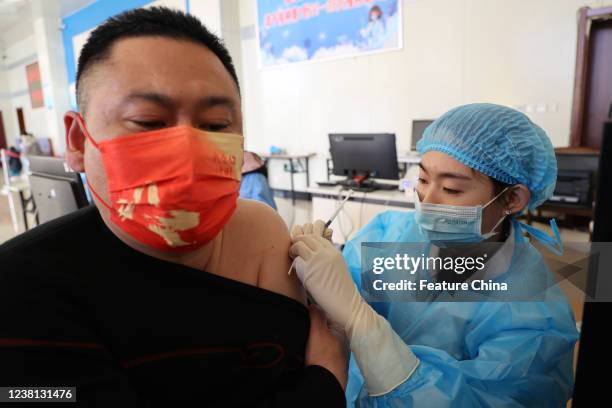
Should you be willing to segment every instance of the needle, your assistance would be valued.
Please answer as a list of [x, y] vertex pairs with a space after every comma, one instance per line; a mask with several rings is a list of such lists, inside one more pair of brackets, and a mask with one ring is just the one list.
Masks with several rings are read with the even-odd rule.
[[[329, 227], [334, 220], [342, 209], [344, 205], [354, 193], [354, 190], [350, 190], [347, 195], [332, 215], [325, 224], [325, 228], [323, 230], [323, 235], [325, 234], [325, 230]], [[288, 273], [290, 275], [292, 270], [294, 269], [294, 265], [295, 259], [293, 263], [292, 263]]]
[[337, 216], [342, 209], [344, 205], [354, 193], [354, 190], [350, 190], [347, 195], [336, 210], [335, 211], [325, 224], [325, 229], [329, 227], [333, 221]]

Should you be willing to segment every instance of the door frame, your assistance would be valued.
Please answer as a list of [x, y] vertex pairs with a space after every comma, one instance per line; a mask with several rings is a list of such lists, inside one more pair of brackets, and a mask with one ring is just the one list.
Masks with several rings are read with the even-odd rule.
[[571, 110], [570, 147], [577, 147], [582, 146], [583, 138], [585, 107], [586, 102], [589, 66], [588, 67], [589, 55], [590, 33], [593, 20], [608, 19], [612, 18], [612, 7], [606, 7], [594, 9], [587, 7], [583, 7], [578, 10], [578, 21], [577, 44], [574, 85], [572, 111]]
[[7, 141], [5, 128], [3, 118], [3, 113], [0, 109], [0, 149], [7, 149], [8, 147], [8, 143]]
[[17, 107], [16, 110], [17, 117], [18, 121], [19, 133], [20, 135], [28, 133], [27, 132], [27, 130], [25, 122], [25, 116], [22, 107]]

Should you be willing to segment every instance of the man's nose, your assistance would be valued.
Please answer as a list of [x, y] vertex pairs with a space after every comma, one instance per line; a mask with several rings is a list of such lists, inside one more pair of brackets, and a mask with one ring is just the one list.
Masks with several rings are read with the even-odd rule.
[[188, 126], [197, 128], [199, 125], [196, 121], [191, 115], [186, 114], [182, 114], [177, 116], [176, 121], [176, 126]]

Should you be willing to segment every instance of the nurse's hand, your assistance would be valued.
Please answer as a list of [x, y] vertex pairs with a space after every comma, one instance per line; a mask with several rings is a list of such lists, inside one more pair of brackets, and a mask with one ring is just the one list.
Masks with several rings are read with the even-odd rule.
[[326, 239], [317, 232], [303, 235], [299, 235], [292, 239], [293, 243], [290, 249], [290, 257], [295, 258], [294, 267], [298, 277], [306, 289], [332, 320], [346, 330], [352, 316], [358, 308], [359, 304], [363, 301], [350, 275], [341, 253]]
[[289, 255], [296, 259], [294, 263], [296, 272], [306, 289], [332, 320], [344, 328], [357, 362], [364, 377], [369, 394], [375, 396], [386, 394], [408, 379], [415, 370], [419, 363], [418, 359], [393, 329], [385, 318], [374, 311], [362, 297], [354, 284], [341, 254], [328, 240], [313, 232], [308, 234], [294, 236]]
[[325, 222], [321, 220], [317, 220], [312, 223], [307, 223], [300, 225], [295, 225], [291, 230], [290, 234], [292, 239], [296, 238], [298, 236], [308, 234], [313, 234], [317, 235], [322, 236], [331, 242], [333, 233], [333, 229], [325, 227]]
[[345, 391], [348, 375], [348, 359], [349, 357], [348, 344], [346, 337], [342, 331], [330, 324], [327, 319], [324, 312], [315, 305], [311, 305], [309, 309], [311, 322], [310, 331], [305, 353], [305, 366], [318, 365], [323, 367], [330, 371], [336, 378]]

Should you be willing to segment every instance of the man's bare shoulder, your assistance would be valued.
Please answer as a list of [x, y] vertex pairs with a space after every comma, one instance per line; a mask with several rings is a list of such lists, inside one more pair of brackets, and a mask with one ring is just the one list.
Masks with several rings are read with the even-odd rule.
[[252, 200], [238, 199], [236, 212], [231, 220], [231, 231], [236, 243], [247, 249], [249, 261], [257, 264], [257, 286], [275, 292], [285, 295], [305, 304], [305, 294], [302, 286], [295, 274], [287, 275], [291, 262], [288, 254], [291, 243], [289, 232], [287, 227], [283, 220], [277, 212], [266, 204]]

